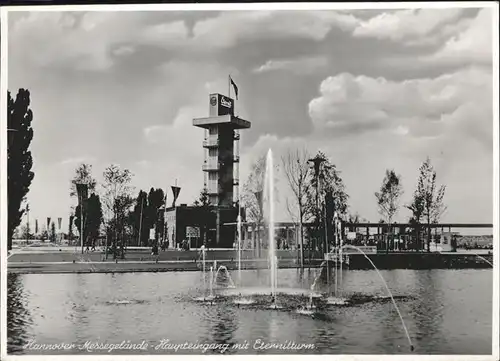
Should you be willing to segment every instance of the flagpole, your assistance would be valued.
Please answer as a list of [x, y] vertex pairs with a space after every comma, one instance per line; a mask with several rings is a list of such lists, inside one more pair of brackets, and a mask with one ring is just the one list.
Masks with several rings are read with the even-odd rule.
[[231, 86], [231, 78], [229, 74], [228, 76], [228, 97], [231, 98], [231, 94], [230, 90]]

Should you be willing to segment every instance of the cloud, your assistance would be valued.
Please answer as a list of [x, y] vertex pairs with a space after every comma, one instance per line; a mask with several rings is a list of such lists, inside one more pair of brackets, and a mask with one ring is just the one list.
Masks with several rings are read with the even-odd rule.
[[206, 112], [206, 108], [195, 105], [187, 105], [180, 108], [171, 124], [156, 124], [145, 126], [143, 130], [143, 136], [148, 143], [146, 152], [135, 163], [140, 169], [133, 181], [139, 189], [148, 189], [152, 186], [165, 189], [177, 182], [182, 188], [179, 203], [191, 203], [195, 199], [203, 185], [203, 173], [201, 168], [204, 157], [204, 150], [201, 145], [204, 138], [204, 130], [193, 126], [192, 122], [193, 118], [203, 116]]
[[[405, 133], [409, 136], [417, 137], [438, 136], [459, 123], [454, 117], [461, 112], [464, 107], [483, 107], [487, 111], [480, 112], [483, 118], [480, 126], [487, 126], [491, 116], [492, 91], [491, 86], [491, 73], [480, 68], [469, 68], [450, 74], [445, 74], [435, 78], [405, 80], [398, 82], [385, 79], [360, 76], [344, 73], [329, 77], [320, 84], [320, 96], [309, 102], [309, 113], [315, 127], [318, 131], [330, 130], [330, 134], [361, 133], [376, 130], [393, 129], [400, 134]], [[469, 120], [464, 119], [464, 124], [469, 124]]]
[[34, 12], [22, 13], [23, 17], [17, 18], [11, 14], [11, 27], [9, 31], [9, 40], [11, 55], [26, 62], [32, 62], [39, 67], [70, 67], [82, 70], [102, 71], [107, 69], [113, 65], [113, 55], [111, 51], [111, 46], [130, 41], [134, 38], [134, 34], [142, 19], [140, 13], [88, 12], [83, 13], [67, 12]]
[[139, 31], [136, 37], [136, 41], [142, 44], [146, 44], [159, 46], [169, 48], [179, 48], [184, 46], [188, 43], [189, 29], [184, 21], [175, 21], [171, 22], [165, 22], [148, 26], [141, 31]]
[[434, 55], [421, 58], [425, 61], [435, 63], [457, 64], [470, 63], [492, 64], [492, 34], [493, 30], [492, 21], [493, 14], [490, 8], [485, 8], [480, 10], [475, 18], [465, 24], [457, 35], [451, 37]]
[[[179, 110], [172, 124], [164, 125], [156, 125], [146, 126], [143, 131], [147, 141], [153, 144], [161, 144], [163, 153], [171, 151], [173, 153], [177, 150], [181, 151], [184, 158], [193, 155], [198, 156], [202, 150], [201, 146], [204, 135], [203, 129], [192, 126], [192, 120], [204, 114], [205, 109], [193, 106], [185, 106]], [[178, 137], [180, 133], [183, 137]]]
[[152, 164], [152, 162], [148, 160], [139, 160], [141, 161], [137, 161], [136, 164], [140, 167], [146, 168], [151, 166]]
[[72, 157], [64, 159], [61, 161], [60, 162], [61, 165], [73, 165], [83, 163], [87, 163], [91, 162], [95, 159], [93, 157], [87, 156], [82, 156], [80, 157]]
[[134, 47], [130, 46], [121, 46], [113, 50], [113, 54], [117, 56], [125, 56], [133, 54], [135, 51]]
[[131, 54], [136, 46], [141, 45], [153, 46], [188, 54], [212, 52], [217, 49], [229, 48], [246, 41], [287, 39], [296, 38], [318, 41], [323, 39], [334, 25], [344, 29], [351, 29], [356, 20], [352, 15], [331, 11], [226, 11], [214, 16], [196, 20], [191, 29], [184, 20], [155, 19], [153, 14], [142, 12], [34, 12], [11, 15], [9, 38], [11, 52], [15, 57], [39, 67], [69, 67], [80, 70], [105, 71], [114, 65], [118, 57]]
[[352, 28], [356, 22], [355, 16], [334, 11], [247, 11], [243, 12], [237, 11], [225, 11], [218, 16], [197, 22], [193, 28], [193, 40], [199, 45], [223, 48], [234, 46], [240, 41], [297, 38], [308, 39], [318, 41], [324, 39], [334, 25], [346, 30]]
[[323, 68], [328, 65], [328, 59], [322, 55], [317, 57], [310, 57], [294, 59], [274, 60], [269, 60], [264, 64], [254, 69], [253, 73], [263, 73], [271, 71], [282, 70], [289, 71], [296, 74], [306, 74], [315, 73], [319, 69]]
[[405, 44], [416, 44], [412, 42], [408, 43], [408, 41], [417, 38], [424, 39], [432, 33], [444, 25], [457, 19], [462, 15], [464, 9], [456, 8], [448, 9], [413, 9], [382, 13], [365, 21], [360, 21], [353, 31], [354, 37], [371, 37], [381, 39], [387, 39]]

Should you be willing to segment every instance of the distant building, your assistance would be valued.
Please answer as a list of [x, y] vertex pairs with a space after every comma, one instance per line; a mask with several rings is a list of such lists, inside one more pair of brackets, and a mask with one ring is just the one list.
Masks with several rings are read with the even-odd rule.
[[190, 248], [200, 248], [205, 242], [207, 247], [212, 248], [231, 248], [234, 241], [235, 233], [235, 227], [222, 226], [220, 238], [222, 241], [218, 246], [216, 241], [217, 239], [216, 229], [217, 223], [217, 211], [219, 211], [219, 216], [222, 223], [227, 223], [234, 222], [237, 216], [237, 208], [217, 209], [217, 207], [210, 207], [206, 208], [193, 206], [189, 206], [184, 203], [179, 206], [167, 208], [165, 215], [166, 225], [166, 231], [165, 240], [169, 242], [170, 247], [176, 247], [184, 241], [188, 241]]

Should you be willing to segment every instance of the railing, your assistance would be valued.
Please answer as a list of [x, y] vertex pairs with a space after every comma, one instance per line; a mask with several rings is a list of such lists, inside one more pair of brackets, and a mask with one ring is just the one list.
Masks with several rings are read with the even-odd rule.
[[222, 189], [217, 187], [213, 188], [208, 188], [207, 193], [210, 195], [217, 195], [221, 193], [222, 193]]
[[219, 142], [218, 138], [212, 137], [208, 137], [210, 138], [206, 138], [203, 142], [203, 147], [208, 148], [213, 147], [217, 147], [219, 146]]
[[217, 163], [210, 163], [210, 162], [202, 165], [202, 170], [204, 171], [219, 170], [220, 168], [219, 164]]

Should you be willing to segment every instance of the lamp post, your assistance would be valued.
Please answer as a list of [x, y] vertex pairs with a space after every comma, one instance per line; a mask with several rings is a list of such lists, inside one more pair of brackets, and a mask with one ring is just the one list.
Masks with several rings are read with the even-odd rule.
[[139, 227], [138, 242], [137, 246], [140, 246], [141, 235], [142, 231], [142, 225], [143, 213], [143, 209], [144, 197], [142, 197], [141, 200], [141, 207], [140, 218]]
[[[255, 197], [257, 201], [257, 203], [259, 210], [259, 216], [260, 220], [261, 221], [263, 217], [263, 190], [259, 190], [259, 191], [254, 192]], [[260, 257], [260, 238], [261, 240], [260, 233], [260, 221], [259, 223], [255, 225], [258, 226], [257, 233], [258, 237], [257, 238], [257, 251], [259, 259]]]
[[29, 205], [28, 203], [26, 206], [27, 219], [27, 223], [26, 238], [26, 244], [29, 244], [30, 226], [29, 223], [29, 214], [30, 210]]
[[[315, 173], [316, 183], [316, 195], [317, 223], [318, 229], [319, 231], [320, 220], [319, 199], [319, 177], [322, 163], [324, 163], [327, 159], [322, 156], [322, 155], [318, 154], [315, 158], [312, 158], [307, 161], [312, 165]], [[311, 255], [311, 253], [308, 254]], [[326, 246], [325, 249], [326, 251]]]
[[165, 190], [164, 205], [163, 223], [162, 230], [162, 242], [164, 245], [166, 241], [167, 231], [166, 224], [167, 226], [167, 189]]
[[76, 183], [77, 193], [79, 198], [80, 208], [80, 231], [81, 251], [82, 255], [84, 252], [84, 247], [83, 230], [84, 226], [83, 213], [84, 202], [87, 198], [88, 190], [88, 184], [84, 183]]

